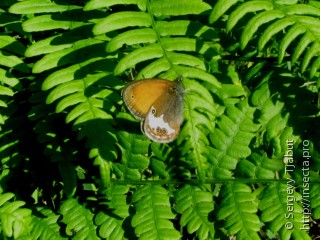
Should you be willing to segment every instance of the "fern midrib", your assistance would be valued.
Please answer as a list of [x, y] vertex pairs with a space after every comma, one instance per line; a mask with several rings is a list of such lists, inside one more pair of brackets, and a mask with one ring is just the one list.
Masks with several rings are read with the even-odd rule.
[[247, 236], [251, 236], [250, 231], [251, 230], [247, 228], [245, 219], [243, 217], [241, 209], [237, 203], [239, 203], [236, 200], [236, 191], [235, 193], [234, 188], [236, 188], [236, 183], [232, 183], [232, 191], [234, 198], [233, 197], [235, 205], [239, 216], [240, 216], [242, 223], [243, 228], [242, 229], [244, 228], [247, 233]]
[[168, 57], [166, 49], [164, 48], [162, 43], [160, 34], [156, 26], [156, 20], [155, 20], [150, 7], [150, 0], [147, 0], [147, 10], [150, 15], [152, 22], [152, 27], [156, 33], [156, 34], [158, 41], [159, 45], [160, 45], [163, 52], [163, 55], [165, 59], [166, 59], [170, 66], [174, 71], [177, 75], [178, 77], [179, 75], [174, 66], [170, 60], [170, 58]]

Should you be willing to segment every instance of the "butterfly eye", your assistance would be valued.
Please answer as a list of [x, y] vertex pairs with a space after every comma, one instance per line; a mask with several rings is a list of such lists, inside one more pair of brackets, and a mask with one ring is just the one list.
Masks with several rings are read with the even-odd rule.
[[156, 109], [154, 107], [151, 111], [152, 114], [154, 115], [156, 113]]

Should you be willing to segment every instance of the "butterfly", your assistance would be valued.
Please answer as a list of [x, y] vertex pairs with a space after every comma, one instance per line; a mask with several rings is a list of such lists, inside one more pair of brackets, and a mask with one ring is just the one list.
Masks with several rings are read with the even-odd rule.
[[183, 100], [185, 92], [180, 78], [174, 81], [172, 81], [156, 78], [152, 78], [148, 79], [138, 80], [127, 84], [122, 91], [122, 99], [133, 116], [141, 121], [141, 130], [148, 138], [155, 142], [164, 143], [168, 143], [174, 141], [178, 136], [183, 119]]

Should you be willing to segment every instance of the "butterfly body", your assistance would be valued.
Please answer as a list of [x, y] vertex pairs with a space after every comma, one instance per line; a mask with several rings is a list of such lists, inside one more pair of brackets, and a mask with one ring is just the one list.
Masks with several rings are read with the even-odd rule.
[[166, 143], [173, 141], [178, 136], [183, 119], [183, 103], [184, 91], [183, 86], [180, 80], [172, 81], [155, 78], [153, 79], [146, 79], [132, 82], [125, 87], [122, 92], [123, 99], [126, 105], [135, 118], [142, 120], [142, 129], [146, 136], [155, 142]]

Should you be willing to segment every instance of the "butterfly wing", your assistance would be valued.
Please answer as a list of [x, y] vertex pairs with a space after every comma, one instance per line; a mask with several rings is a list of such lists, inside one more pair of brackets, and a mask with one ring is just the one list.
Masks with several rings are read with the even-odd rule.
[[184, 92], [181, 82], [176, 81], [174, 85], [151, 105], [150, 109], [147, 115], [143, 126], [144, 132], [150, 139], [156, 142], [165, 143], [171, 142], [176, 139], [180, 131], [180, 127], [183, 121], [183, 98]]
[[128, 108], [133, 115], [137, 118], [141, 120], [145, 119], [151, 107], [157, 100], [161, 96], [168, 91], [171, 87], [175, 85], [175, 82], [161, 79], [153, 78], [155, 79], [146, 79], [132, 82], [126, 85], [122, 92], [122, 96], [125, 103]]

